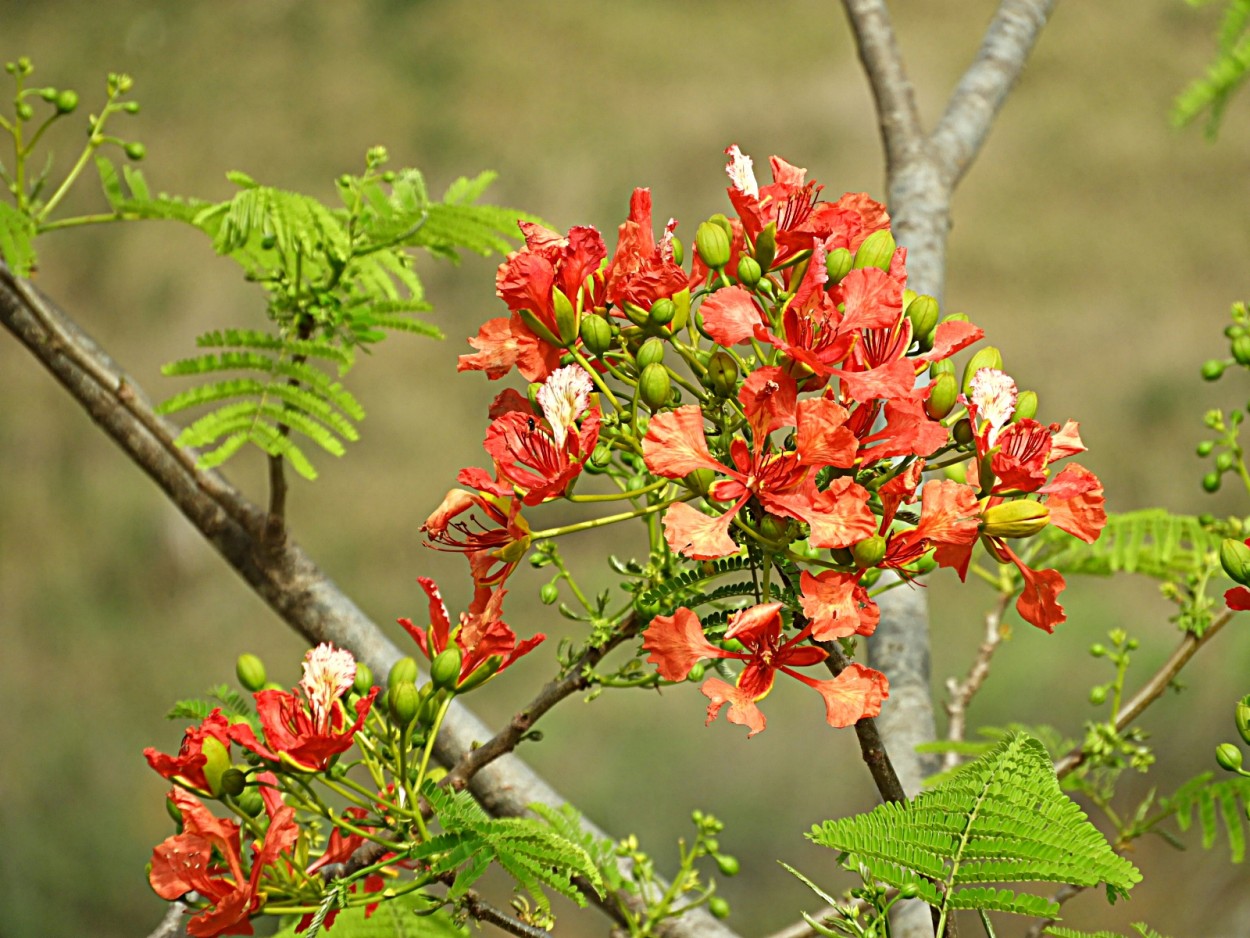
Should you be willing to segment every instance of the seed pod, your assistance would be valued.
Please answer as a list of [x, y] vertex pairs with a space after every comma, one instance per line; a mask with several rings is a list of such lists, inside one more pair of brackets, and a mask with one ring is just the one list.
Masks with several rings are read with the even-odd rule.
[[652, 364], [662, 362], [665, 354], [665, 345], [663, 341], [655, 336], [646, 340], [641, 346], [635, 356], [635, 360], [640, 370], [644, 369]]
[[241, 686], [251, 692], [257, 692], [264, 686], [267, 680], [265, 666], [259, 657], [253, 654], [246, 653], [240, 655], [236, 662], [236, 675]]
[[654, 302], [649, 312], [649, 321], [652, 325], [659, 326], [667, 325], [673, 321], [676, 311], [676, 307], [672, 299], [662, 298]]
[[906, 316], [912, 322], [913, 335], [919, 338], [929, 335], [936, 327], [939, 315], [939, 302], [933, 297], [928, 295], [917, 296], [906, 308]]
[[853, 267], [857, 268], [876, 267], [884, 271], [888, 271], [897, 245], [891, 232], [887, 229], [881, 229], [870, 234], [861, 244], [855, 255]]
[[778, 542], [789, 539], [790, 529], [789, 519], [769, 513], [764, 515], [759, 524], [760, 534], [769, 541]]
[[771, 267], [776, 255], [776, 222], [774, 221], [765, 226], [756, 237], [754, 245], [754, 258], [761, 271], [766, 271]]
[[437, 655], [432, 662], [430, 671], [432, 684], [437, 688], [445, 690], [453, 690], [459, 678], [462, 658], [460, 649], [454, 645], [450, 645]]
[[588, 352], [595, 356], [600, 356], [612, 347], [612, 336], [611, 327], [605, 318], [597, 315], [587, 315], [582, 318], [580, 325], [580, 335], [583, 343]]
[[353, 684], [353, 690], [360, 695], [366, 695], [373, 685], [373, 674], [370, 668], [362, 662], [357, 662], [356, 674]]
[[969, 394], [971, 390], [971, 382], [974, 376], [981, 370], [987, 368], [1002, 370], [1003, 364], [1001, 353], [997, 348], [990, 346], [978, 350], [966, 364], [961, 383], [961, 388], [964, 394]]
[[672, 387], [671, 380], [668, 370], [662, 363], [655, 362], [642, 369], [639, 379], [639, 398], [653, 413], [669, 403]]
[[1230, 743], [1223, 743], [1216, 748], [1216, 762], [1224, 769], [1231, 772], [1237, 772], [1241, 769], [1243, 758], [1241, 751], [1234, 745]]
[[957, 381], [952, 373], [944, 373], [939, 375], [930, 390], [929, 395], [925, 402], [925, 411], [932, 420], [940, 420], [949, 415], [957, 400], [959, 391]]

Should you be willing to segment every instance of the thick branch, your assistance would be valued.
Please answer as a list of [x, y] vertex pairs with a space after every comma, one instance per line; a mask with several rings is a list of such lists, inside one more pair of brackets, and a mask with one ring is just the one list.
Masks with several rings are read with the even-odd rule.
[[[401, 654], [391, 641], [292, 541], [266, 548], [262, 540], [267, 512], [249, 501], [220, 475], [197, 468], [193, 457], [173, 443], [178, 430], [156, 414], [138, 384], [66, 315], [27, 282], [20, 280], [0, 263], [0, 322], [47, 368], [104, 431], [153, 480], [226, 561], [283, 620], [311, 643], [330, 642], [349, 649], [376, 674], [385, 675]], [[469, 788], [491, 814], [509, 816], [522, 815], [530, 803], [540, 802], [557, 808], [565, 802], [549, 785], [515, 756], [505, 756], [478, 772]], [[444, 765], [454, 765], [471, 749], [494, 734], [462, 705], [450, 709], [434, 753]], [[732, 938], [733, 933], [700, 909], [670, 925], [669, 934], [683, 938]], [[597, 836], [607, 836], [588, 824]]]
[[982, 146], [994, 119], [1020, 75], [1040, 33], [1054, 9], [1056, 0], [1003, 0], [985, 35], [976, 57], [959, 82], [931, 138], [932, 156], [938, 163], [949, 186], [953, 189], [969, 168]]

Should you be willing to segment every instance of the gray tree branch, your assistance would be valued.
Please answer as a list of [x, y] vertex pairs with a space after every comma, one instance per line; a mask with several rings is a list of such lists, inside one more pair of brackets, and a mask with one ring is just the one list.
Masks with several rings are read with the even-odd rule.
[[[129, 458], [150, 477], [223, 558], [283, 620], [310, 643], [330, 642], [350, 650], [377, 675], [386, 675], [401, 653], [374, 622], [332, 582], [294, 542], [265, 543], [266, 511], [248, 500], [219, 474], [198, 468], [193, 457], [174, 443], [178, 429], [155, 413], [141, 387], [62, 310], [0, 263], [0, 322], [22, 343]], [[536, 801], [558, 809], [565, 800], [517, 756], [505, 755], [475, 773], [469, 788], [492, 815], [518, 816]], [[443, 765], [454, 765], [474, 747], [490, 739], [494, 733], [466, 708], [457, 704], [449, 711], [434, 752]], [[700, 908], [667, 925], [670, 938], [736, 938], [735, 934]], [[587, 822], [587, 828], [600, 837], [608, 836]]]

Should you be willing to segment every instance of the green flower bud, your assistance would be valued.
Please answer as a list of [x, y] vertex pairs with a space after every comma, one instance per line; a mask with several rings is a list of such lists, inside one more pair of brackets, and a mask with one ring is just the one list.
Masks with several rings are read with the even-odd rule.
[[906, 882], [899, 888], [898, 893], [900, 898], [905, 900], [914, 899], [918, 897], [920, 893], [919, 887], [913, 882]]
[[1224, 769], [1231, 772], [1237, 772], [1241, 769], [1243, 758], [1241, 751], [1234, 745], [1230, 743], [1223, 743], [1217, 747], [1215, 756], [1218, 764]]
[[672, 322], [676, 313], [676, 306], [672, 299], [662, 298], [653, 303], [649, 313], [649, 322], [656, 326], [665, 326]]
[[852, 545], [851, 552], [855, 565], [861, 569], [877, 566], [884, 559], [886, 552], [886, 539], [880, 535], [875, 535]]
[[123, 145], [123, 151], [128, 159], [135, 162], [142, 161], [146, 155], [146, 149], [145, 145], [139, 142], [130, 142]]
[[[50, 102], [54, 101], [58, 93], [57, 89], [53, 87], [44, 87], [38, 91], [39, 97], [46, 102]], [[1230, 327], [1225, 330], [1226, 336], [1232, 327]]]
[[679, 239], [674, 237], [670, 242], [672, 249], [674, 262], [679, 266], [683, 264], [684, 256], [684, 247], [683, 242]]
[[393, 685], [388, 692], [387, 697], [388, 708], [393, 722], [399, 727], [406, 727], [412, 724], [416, 717], [421, 706], [421, 702], [418, 690], [415, 684], [409, 680]]
[[387, 684], [388, 688], [393, 688], [399, 684], [406, 683], [415, 683], [418, 673], [417, 665], [414, 659], [410, 657], [403, 657], [393, 665], [388, 675]]
[[689, 320], [690, 306], [690, 290], [688, 286], [672, 296], [675, 310], [671, 321], [668, 325], [671, 331], [676, 332], [685, 328]]
[[635, 355], [635, 360], [640, 370], [644, 369], [652, 364], [662, 362], [665, 354], [665, 344], [660, 338], [652, 337], [645, 341]]
[[139, 103], [134, 101], [129, 101], [122, 105], [122, 110], [129, 115], [133, 115], [139, 113], [140, 109]]
[[791, 533], [791, 528], [789, 519], [768, 513], [764, 515], [759, 524], [759, 533], [768, 540], [774, 542], [788, 541]]
[[738, 366], [736, 361], [732, 355], [726, 351], [720, 350], [713, 354], [708, 361], [706, 378], [704, 384], [718, 395], [727, 398], [732, 396], [737, 391]]
[[934, 297], [927, 295], [920, 295], [906, 307], [906, 316], [911, 322], [914, 336], [918, 338], [929, 335], [936, 327], [939, 315], [939, 303]]
[[1015, 409], [1010, 422], [1016, 422], [1026, 419], [1033, 419], [1036, 415], [1038, 408], [1038, 397], [1035, 391], [1027, 390], [1019, 392]]
[[722, 875], [729, 877], [737, 875], [740, 870], [740, 864], [736, 857], [722, 854], [715, 855], [715, 861]]
[[667, 369], [662, 363], [656, 362], [643, 368], [639, 378], [639, 398], [653, 413], [669, 404], [672, 387], [671, 379]]
[[453, 690], [459, 678], [462, 659], [461, 650], [455, 645], [450, 645], [437, 655], [432, 662], [430, 672], [432, 684], [437, 688], [445, 690]]
[[[761, 271], [766, 271], [771, 267], [776, 255], [776, 221], [768, 223], [755, 239], [754, 248], [754, 259]], [[750, 285], [754, 285], [754, 281]]]
[[1217, 455], [1215, 462], [1216, 469], [1221, 472], [1227, 472], [1233, 469], [1235, 460], [1232, 452], [1224, 451]]
[[559, 590], [555, 583], [549, 582], [542, 585], [540, 592], [540, 601], [545, 605], [552, 605], [559, 599]]
[[221, 794], [232, 796], [237, 796], [243, 792], [246, 787], [246, 777], [243, 771], [233, 766], [223, 772], [220, 781]]
[[850, 251], [845, 248], [837, 248], [826, 255], [826, 268], [829, 284], [836, 284], [842, 280], [852, 268], [854, 259]]
[[759, 281], [762, 275], [761, 264], [754, 258], [744, 254], [739, 260], [737, 272], [739, 281], [748, 288], [754, 288]]
[[1094, 643], [1089, 650], [1090, 655], [1096, 658], [1103, 657], [1109, 652], [1106, 646], [1101, 643]]
[[961, 446], [968, 446], [973, 442], [974, 436], [973, 430], [970, 421], [966, 418], [962, 418], [955, 423], [952, 427], [952, 437], [957, 444]]
[[204, 776], [208, 783], [210, 792], [215, 796], [219, 796], [222, 791], [222, 778], [224, 774], [231, 766], [228, 747], [214, 737], [208, 736], [202, 741], [201, 752], [206, 756], [206, 761], [203, 767]]
[[233, 797], [234, 804], [246, 815], [253, 818], [258, 817], [264, 810], [264, 801], [257, 786], [249, 786]]
[[730, 913], [730, 907], [728, 902], [722, 896], [712, 896], [708, 901], [708, 911], [714, 918], [722, 920], [728, 917]]
[[897, 245], [891, 232], [887, 229], [882, 229], [872, 233], [862, 242], [855, 255], [853, 268], [877, 267], [884, 271], [888, 271]]
[[592, 453], [590, 461], [594, 466], [601, 468], [605, 468], [611, 463], [611, 447], [607, 444], [598, 444]]
[[265, 666], [259, 657], [253, 654], [240, 654], [236, 662], [236, 675], [240, 685], [250, 692], [257, 692], [264, 686], [267, 680]]
[[19, 121], [28, 121], [32, 119], [34, 115], [34, 109], [29, 103], [22, 101], [16, 105], [15, 112]]
[[965, 394], [970, 394], [972, 378], [981, 370], [987, 368], [1002, 370], [1003, 366], [1003, 360], [1000, 352], [997, 348], [990, 346], [978, 350], [967, 363], [964, 370], [961, 387]]
[[1241, 335], [1232, 340], [1231, 349], [1234, 360], [1239, 364], [1245, 366], [1250, 364], [1250, 336], [1246, 335]]
[[479, 686], [492, 677], [498, 672], [503, 660], [501, 656], [496, 655], [489, 658], [486, 663], [478, 667], [458, 685], [457, 691], [461, 694], [467, 693]]
[[934, 380], [943, 374], [949, 374], [954, 375], [955, 371], [954, 363], [949, 357], [941, 360], [930, 363], [929, 368], [930, 375]]
[[692, 471], [683, 478], [683, 482], [691, 491], [703, 496], [707, 496], [715, 479], [715, 474], [713, 470], [704, 468]]
[[58, 93], [55, 97], [54, 102], [56, 110], [60, 114], [68, 114], [73, 112], [77, 108], [79, 101], [77, 93], [72, 90], [65, 90]]
[[685, 680], [696, 683], [703, 679], [705, 672], [705, 666], [703, 662], [697, 662], [692, 666]]
[[710, 220], [699, 224], [695, 238], [696, 249], [702, 262], [713, 270], [720, 270], [728, 263], [731, 252], [731, 242], [730, 237], [723, 227]]
[[1204, 490], [1209, 493], [1217, 492], [1221, 486], [1221, 475], [1217, 472], [1211, 472], [1204, 475], [1201, 483]]
[[1235, 721], [1238, 731], [1245, 743], [1250, 744], [1250, 695], [1241, 699], [1237, 704], [1235, 710]]
[[932, 420], [940, 420], [946, 417], [953, 409], [959, 393], [958, 385], [954, 375], [950, 373], [942, 373], [937, 379], [931, 388], [928, 397], [925, 402], [925, 411]]
[[430, 695], [421, 701], [419, 708], [416, 715], [416, 720], [423, 726], [432, 727], [437, 716], [440, 703], [439, 699], [437, 695]]
[[1220, 563], [1228, 577], [1240, 585], [1250, 585], [1250, 548], [1243, 541], [1231, 538], [1225, 538], [1221, 544], [1219, 552]]
[[357, 662], [356, 673], [353, 685], [353, 690], [360, 695], [366, 695], [373, 686], [373, 674], [370, 668], [362, 662]]
[[567, 296], [557, 287], [553, 287], [551, 297], [561, 344], [565, 346], [571, 345], [579, 334], [579, 313]]
[[1106, 687], [1101, 685], [1092, 688], [1089, 694], [1089, 702], [1095, 706], [1099, 706], [1103, 704], [1107, 697], [1107, 691]]
[[1196, 451], [1197, 456], [1201, 458], [1206, 458], [1213, 452], [1215, 444], [1214, 441], [1208, 440], [1204, 440], [1198, 444]]
[[1049, 509], [1042, 503], [1028, 499], [1017, 499], [986, 508], [982, 516], [981, 534], [990, 537], [1013, 538], [1030, 537], [1040, 532], [1049, 522]]
[[1219, 379], [1222, 375], [1226, 367], [1226, 363], [1213, 359], [1203, 363], [1201, 370], [1201, 375], [1204, 380], [1209, 381], [1214, 381]]
[[183, 822], [181, 812], [173, 799], [168, 796], [165, 800], [165, 804], [167, 812], [171, 818], [178, 826], [179, 831], [181, 831]]
[[582, 318], [580, 325], [580, 336], [587, 351], [594, 356], [600, 356], [612, 347], [612, 334], [611, 327], [605, 318], [597, 315], [587, 315]]

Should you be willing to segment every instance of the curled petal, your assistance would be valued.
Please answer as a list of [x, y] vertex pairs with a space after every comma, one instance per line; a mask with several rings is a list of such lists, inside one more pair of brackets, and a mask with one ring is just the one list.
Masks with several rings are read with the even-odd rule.
[[1037, 491], [1048, 496], [1047, 503], [1050, 522], [1061, 529], [1089, 543], [1095, 542], [1106, 523], [1105, 499], [1101, 482], [1093, 472], [1078, 464], [1069, 464], [1053, 480]]
[[853, 432], [844, 425], [848, 417], [848, 410], [833, 400], [822, 398], [810, 398], [798, 402], [796, 410], [796, 444], [800, 462], [805, 465], [823, 466], [828, 465], [850, 469], [854, 464], [859, 443]]
[[871, 635], [879, 621], [879, 610], [858, 581], [857, 575], [829, 570], [814, 576], [805, 571], [801, 574], [800, 581], [802, 610], [811, 622], [812, 636], [820, 642], [857, 634]]
[[749, 727], [748, 738], [765, 729], [766, 719], [749, 693], [716, 678], [710, 678], [701, 686], [701, 691], [710, 701], [707, 711], [706, 723], [710, 724], [719, 714], [727, 703], [730, 707], [727, 718], [732, 723]]
[[755, 330], [766, 326], [765, 319], [748, 292], [740, 286], [731, 286], [718, 291], [707, 298], [700, 307], [705, 331], [715, 342], [726, 347], [750, 341], [755, 335]]
[[650, 652], [648, 662], [656, 665], [661, 676], [667, 681], [683, 681], [699, 660], [723, 657], [723, 651], [707, 641], [697, 615], [687, 607], [681, 607], [671, 616], [655, 616], [644, 633], [643, 648]]
[[880, 712], [883, 700], [888, 696], [888, 680], [883, 673], [853, 662], [836, 677], [830, 680], [815, 681], [804, 679], [807, 684], [820, 693], [825, 703], [827, 724], [836, 728], [849, 726], [864, 718], [877, 716]]

